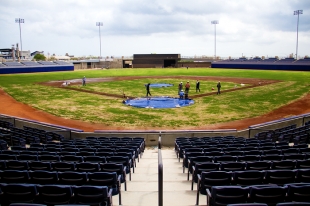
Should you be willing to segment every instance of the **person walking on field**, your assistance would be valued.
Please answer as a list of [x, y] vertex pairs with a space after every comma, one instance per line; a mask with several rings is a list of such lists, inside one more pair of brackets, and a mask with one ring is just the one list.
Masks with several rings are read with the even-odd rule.
[[217, 90], [217, 95], [221, 94], [220, 93], [221, 85], [220, 80], [217, 85], [218, 91]]
[[86, 86], [86, 77], [84, 76], [82, 80], [82, 86]]
[[152, 96], [150, 92], [150, 84], [149, 82], [146, 86], [145, 84], [147, 92], [146, 95], [148, 98], [148, 95]]
[[180, 84], [178, 86], [178, 95], [182, 89], [183, 91], [183, 83], [181, 81]]
[[188, 80], [185, 86], [185, 94], [188, 94], [189, 93], [190, 85]]
[[198, 90], [200, 93], [200, 83], [198, 79], [196, 82], [196, 94]]

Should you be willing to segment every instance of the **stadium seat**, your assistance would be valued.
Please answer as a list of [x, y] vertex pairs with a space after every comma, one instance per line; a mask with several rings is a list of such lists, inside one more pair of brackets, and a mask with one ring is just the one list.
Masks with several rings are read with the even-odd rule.
[[39, 197], [40, 203], [50, 205], [69, 204], [73, 199], [73, 194], [71, 186], [65, 185], [37, 185], [37, 189], [39, 193]]
[[306, 202], [310, 203], [310, 183], [307, 185], [298, 185], [290, 184], [286, 185], [288, 188], [287, 192], [287, 196], [286, 201], [295, 202]]
[[246, 203], [249, 191], [249, 188], [245, 187], [237, 186], [214, 186], [210, 189], [207, 189], [207, 205], [210, 206], [221, 206], [234, 203]]
[[220, 171], [212, 171], [210, 172], [202, 172], [201, 175], [197, 175], [198, 178], [197, 189], [196, 205], [199, 205], [199, 194], [207, 195], [206, 194], [206, 189], [210, 189], [213, 186], [226, 186], [231, 184], [231, 174], [230, 172]]
[[112, 195], [119, 195], [119, 203], [121, 206], [121, 177], [119, 174], [118, 176], [116, 172], [96, 172], [92, 173], [88, 173], [88, 178], [89, 180], [88, 184], [92, 185], [101, 186], [106, 186], [110, 189], [112, 190]]
[[30, 178], [27, 170], [3, 170], [5, 171], [0, 171], [0, 181], [3, 183], [29, 183]]
[[34, 184], [54, 184], [58, 182], [58, 175], [56, 171], [50, 171], [39, 170], [35, 171], [29, 171], [30, 178], [30, 182]]
[[284, 202], [285, 200], [286, 192], [286, 188], [278, 186], [272, 185], [273, 186], [266, 185], [263, 185], [259, 186], [251, 186], [250, 188], [249, 197], [249, 201], [247, 202], [260, 203], [264, 203], [268, 205], [268, 206], [275, 205], [280, 202]]
[[294, 183], [295, 181], [296, 171], [292, 170], [269, 170], [265, 171], [265, 183], [270, 184], [285, 185], [283, 184]]
[[29, 168], [29, 170], [35, 171], [36, 170], [41, 170], [50, 171], [52, 169], [51, 164], [50, 162], [34, 161], [30, 161], [32, 162], [28, 162]]
[[126, 172], [126, 168], [123, 164], [111, 163], [102, 163], [104, 164], [100, 164], [101, 172], [116, 172], [118, 176], [122, 177], [119, 179], [121, 179], [121, 183], [124, 183], [125, 191], [127, 191], [127, 187]]
[[258, 185], [263, 184], [264, 179], [264, 175], [265, 175], [263, 171], [253, 170], [247, 170], [245, 171], [237, 171], [233, 172], [233, 184], [239, 185], [241, 186]]
[[74, 171], [76, 170], [75, 163], [71, 162], [52, 162], [51, 165], [53, 170], [56, 171]]
[[[78, 204], [100, 205], [112, 206], [112, 199], [111, 190], [109, 190], [109, 188], [105, 186], [77, 186], [73, 187], [75, 203]], [[121, 205], [121, 201], [119, 204]]]
[[28, 170], [29, 168], [28, 162], [26, 161], [10, 160], [6, 162], [6, 170]]
[[68, 185], [84, 185], [88, 184], [87, 182], [88, 178], [87, 177], [87, 173], [83, 172], [65, 171], [67, 172], [58, 172], [58, 174], [59, 184]]
[[220, 164], [218, 163], [208, 162], [204, 162], [206, 163], [198, 163], [193, 166], [192, 167], [192, 179], [191, 190], [193, 190], [193, 185], [198, 182], [198, 176], [196, 175], [201, 175], [202, 172], [217, 171], [219, 170]]
[[25, 203], [32, 203], [36, 200], [37, 194], [38, 196], [36, 185], [30, 184], [0, 184], [1, 191], [4, 193], [0, 196], [1, 198], [0, 202], [2, 202], [2, 205], [16, 205], [11, 203], [23, 203], [22, 205], [26, 205]]
[[76, 170], [76, 171], [81, 172], [98, 172], [100, 171], [100, 167], [98, 163], [84, 162], [80, 162], [82, 163], [77, 163], [75, 164]]

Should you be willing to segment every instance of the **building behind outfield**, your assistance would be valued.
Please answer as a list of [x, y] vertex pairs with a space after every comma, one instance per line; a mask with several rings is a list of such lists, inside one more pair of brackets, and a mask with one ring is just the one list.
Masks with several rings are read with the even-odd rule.
[[181, 55], [179, 54], [134, 54], [133, 56], [133, 60], [132, 62], [133, 68], [159, 68], [176, 67], [176, 66], [178, 62], [181, 58]]

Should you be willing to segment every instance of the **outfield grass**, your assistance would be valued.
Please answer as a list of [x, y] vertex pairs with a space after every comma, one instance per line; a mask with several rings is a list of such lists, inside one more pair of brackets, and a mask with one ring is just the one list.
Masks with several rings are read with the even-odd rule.
[[[75, 119], [90, 122], [129, 128], [130, 129], [141, 128], [146, 127], [178, 129], [184, 129], [190, 127], [207, 125], [258, 116], [266, 113], [280, 107], [306, 95], [309, 91], [310, 72], [272, 71], [248, 70], [216, 69], [111, 69], [109, 70], [87, 70], [83, 71], [27, 74], [0, 75], [0, 87], [12, 96], [17, 100], [23, 102], [36, 108], [64, 118]], [[84, 75], [88, 78], [131, 76], [168, 76], [164, 79], [149, 78], [124, 81], [106, 82], [88, 84], [83, 89], [106, 92], [110, 93], [121, 94], [120, 90], [124, 89], [126, 95], [133, 96], [144, 96], [146, 92], [144, 84], [149, 83], [162, 82], [175, 84], [172, 88], [151, 88], [151, 92], [153, 96], [159, 96], [163, 95], [172, 96], [177, 96], [177, 86], [180, 81], [186, 82], [186, 78], [182, 77], [179, 79], [169, 78], [169, 76], [213, 76], [247, 78], [254, 78], [274, 80], [280, 80], [281, 82], [269, 85], [231, 92], [220, 95], [212, 95], [195, 99], [195, 104], [187, 107], [167, 109], [145, 109], [129, 107], [122, 104], [121, 99], [74, 91], [40, 85], [35, 83], [56, 80], [60, 80], [81, 79]], [[211, 92], [211, 87], [216, 87], [216, 82], [209, 81], [201, 82], [201, 90]], [[222, 90], [228, 89], [233, 87], [235, 83], [229, 82], [222, 82]], [[194, 80], [191, 83], [191, 93], [195, 90]]]

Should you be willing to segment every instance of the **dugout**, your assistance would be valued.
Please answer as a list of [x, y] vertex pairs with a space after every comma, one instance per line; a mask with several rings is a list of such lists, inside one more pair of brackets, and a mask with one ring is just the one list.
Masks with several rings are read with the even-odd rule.
[[132, 67], [135, 68], [163, 68], [176, 67], [178, 62], [181, 58], [181, 55], [179, 54], [134, 54], [133, 56]]

